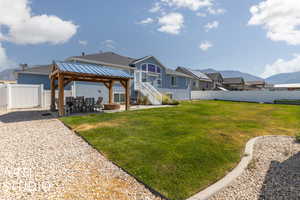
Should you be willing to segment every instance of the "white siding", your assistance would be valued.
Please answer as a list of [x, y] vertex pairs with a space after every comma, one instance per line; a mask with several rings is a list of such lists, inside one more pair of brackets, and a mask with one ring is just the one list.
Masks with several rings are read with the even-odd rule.
[[211, 100], [215, 99], [220, 100], [243, 101], [248, 102], [260, 102], [273, 103], [275, 99], [276, 100], [283, 99], [300, 99], [300, 91], [192, 91], [191, 96], [192, 99], [207, 100]]

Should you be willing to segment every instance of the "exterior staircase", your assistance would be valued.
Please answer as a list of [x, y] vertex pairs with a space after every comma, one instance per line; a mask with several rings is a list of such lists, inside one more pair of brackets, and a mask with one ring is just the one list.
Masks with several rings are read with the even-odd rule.
[[154, 87], [150, 84], [151, 83], [145, 82], [135, 81], [135, 90], [140, 92], [143, 96], [147, 96], [151, 104], [156, 105], [161, 105], [162, 103], [162, 94]]

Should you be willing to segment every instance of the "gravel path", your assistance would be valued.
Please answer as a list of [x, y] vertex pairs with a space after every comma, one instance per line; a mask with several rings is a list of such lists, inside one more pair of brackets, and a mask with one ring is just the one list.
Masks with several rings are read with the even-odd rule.
[[53, 119], [49, 116], [42, 116], [43, 112], [35, 111], [26, 111], [22, 112], [16, 112], [0, 115], [0, 199], [86, 199], [113, 200], [120, 199], [141, 200], [160, 199], [155, 196], [141, 184], [114, 165], [56, 119]]
[[276, 136], [273, 137], [267, 137], [258, 140], [255, 146], [254, 153], [254, 157], [247, 169], [240, 177], [222, 191], [209, 200], [300, 200], [300, 143], [295, 143], [295, 139], [290, 137]]

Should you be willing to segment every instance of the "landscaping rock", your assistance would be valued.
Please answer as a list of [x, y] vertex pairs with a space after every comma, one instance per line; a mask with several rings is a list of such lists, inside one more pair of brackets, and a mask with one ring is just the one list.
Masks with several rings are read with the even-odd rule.
[[16, 112], [0, 115], [0, 195], [1, 199], [83, 199], [114, 200], [118, 199], [125, 200], [142, 200], [161, 199], [154, 195], [140, 183], [113, 164], [79, 137], [63, 125], [60, 121], [49, 116], [42, 116], [43, 112], [35, 111], [27, 111], [23, 112]]
[[210, 199], [211, 200], [231, 200], [235, 199], [240, 200], [269, 200], [273, 199], [280, 200], [286, 200], [284, 199], [295, 200], [300, 199], [300, 144], [295, 142], [295, 138], [282, 136], [274, 136], [272, 137], [266, 137], [258, 140], [255, 146], [253, 159], [243, 174], [230, 185]]

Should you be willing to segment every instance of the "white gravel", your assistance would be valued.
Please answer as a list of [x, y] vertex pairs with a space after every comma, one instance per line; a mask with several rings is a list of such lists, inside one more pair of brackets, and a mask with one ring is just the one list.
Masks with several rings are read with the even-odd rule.
[[34, 111], [26, 111], [22, 112], [16, 112], [0, 115], [0, 199], [86, 199], [113, 200], [120, 199], [141, 200], [160, 199], [154, 195], [140, 183], [110, 162], [79, 137], [67, 128], [59, 121], [48, 116], [40, 116], [44, 112]]
[[277, 136], [273, 137], [266, 137], [258, 140], [254, 148], [254, 155], [253, 159], [244, 173], [228, 187], [211, 198], [210, 200], [300, 200], [300, 144], [295, 142], [295, 139], [291, 137]]

